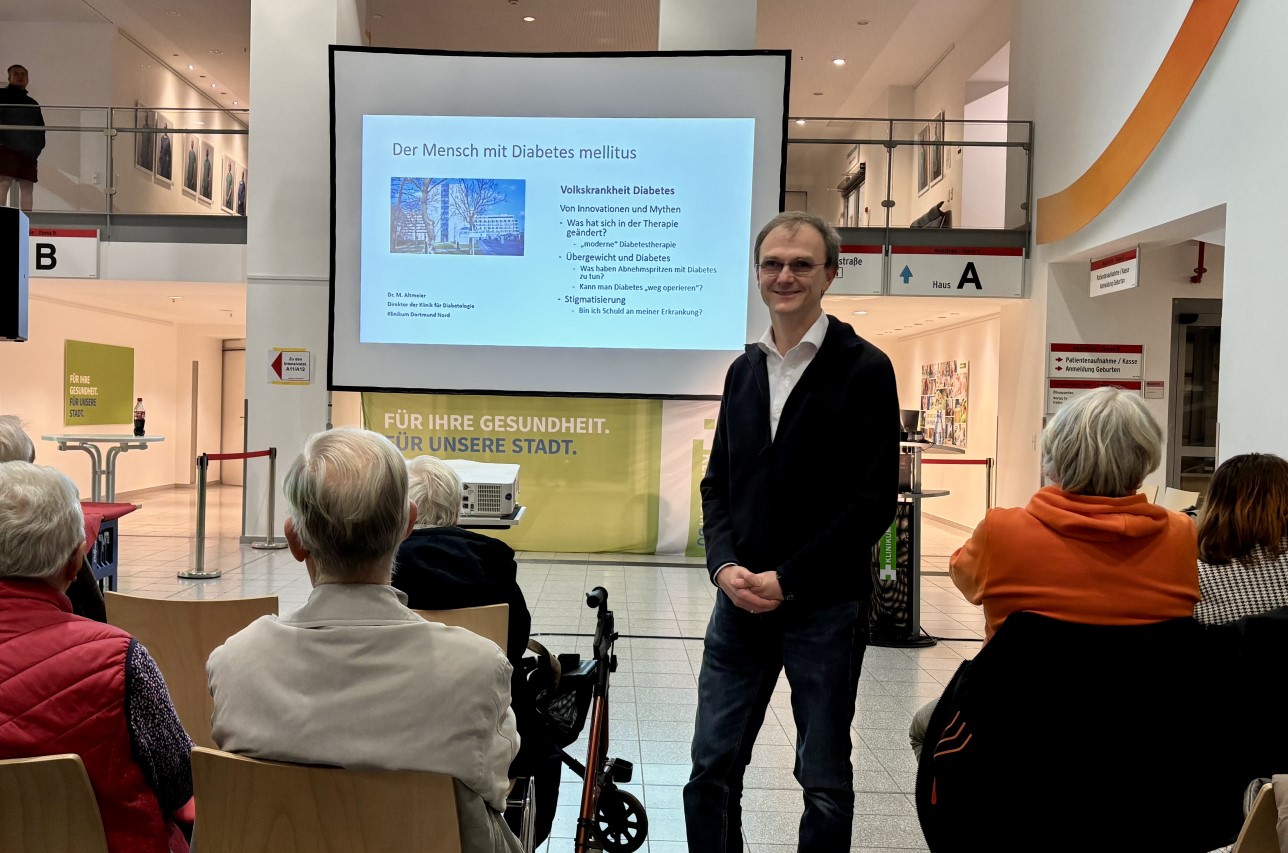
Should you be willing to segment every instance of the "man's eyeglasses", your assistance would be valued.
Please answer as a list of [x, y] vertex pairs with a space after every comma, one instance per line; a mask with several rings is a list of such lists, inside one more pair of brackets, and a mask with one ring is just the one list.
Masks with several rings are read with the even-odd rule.
[[761, 274], [771, 278], [776, 277], [782, 273], [784, 269], [790, 270], [795, 276], [805, 276], [811, 273], [814, 268], [826, 265], [823, 263], [815, 263], [802, 259], [798, 259], [786, 263], [776, 260], [766, 260], [756, 265]]

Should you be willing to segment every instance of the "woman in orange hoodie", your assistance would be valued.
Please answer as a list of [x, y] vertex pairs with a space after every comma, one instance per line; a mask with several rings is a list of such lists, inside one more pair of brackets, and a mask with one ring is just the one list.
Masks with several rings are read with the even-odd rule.
[[[1151, 503], [1138, 491], [1146, 475], [1161, 464], [1162, 431], [1140, 397], [1114, 388], [1104, 388], [1082, 395], [1063, 407], [1045, 428], [1042, 440], [1043, 473], [1054, 484], [1040, 489], [1025, 507], [991, 509], [964, 546], [951, 555], [950, 576], [967, 600], [984, 608], [986, 643], [1010, 614], [1026, 611], [1069, 622], [1100, 625], [1138, 625], [1191, 616], [1199, 597], [1196, 536], [1191, 518]], [[915, 714], [910, 735], [917, 753], [935, 702]]]

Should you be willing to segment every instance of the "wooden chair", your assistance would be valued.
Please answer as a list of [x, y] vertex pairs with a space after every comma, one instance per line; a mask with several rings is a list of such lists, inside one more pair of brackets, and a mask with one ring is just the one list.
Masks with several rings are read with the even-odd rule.
[[80, 757], [74, 753], [40, 757], [0, 761], [0, 851], [7, 853], [107, 853], [106, 840], [96, 799]]
[[1268, 784], [1262, 786], [1258, 794], [1233, 847], [1232, 853], [1279, 853], [1280, 849], [1277, 830], [1278, 813], [1272, 784]]
[[428, 621], [437, 622], [451, 626], [462, 627], [496, 643], [503, 652], [507, 652], [508, 638], [508, 617], [509, 605], [505, 603], [445, 610], [418, 610], [414, 611]]
[[439, 774], [399, 771], [357, 771], [266, 762], [197, 746], [191, 756], [198, 817], [195, 825], [194, 848], [202, 853], [283, 853], [329, 851], [336, 853], [383, 853], [394, 850], [460, 853], [461, 847], [453, 779]]
[[211, 728], [213, 704], [209, 691], [205, 666], [211, 652], [232, 635], [260, 617], [278, 613], [277, 596], [237, 599], [195, 600], [153, 599], [108, 592], [105, 596], [108, 622], [130, 632], [148, 651], [163, 675], [180, 720], [196, 745], [213, 747]]

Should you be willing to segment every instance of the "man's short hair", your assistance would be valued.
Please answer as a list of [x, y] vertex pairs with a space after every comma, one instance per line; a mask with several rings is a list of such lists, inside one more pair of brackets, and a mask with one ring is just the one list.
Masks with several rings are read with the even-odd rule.
[[456, 472], [442, 460], [428, 455], [422, 455], [407, 461], [409, 480], [409, 496], [417, 508], [416, 528], [436, 528], [453, 526], [458, 522], [461, 504], [462, 484]]
[[0, 419], [0, 462], [16, 461], [33, 462], [35, 457], [34, 445], [24, 429], [21, 421], [16, 415], [2, 415]]
[[1109, 497], [1123, 497], [1136, 492], [1146, 476], [1160, 464], [1163, 438], [1161, 428], [1139, 396], [1116, 388], [1105, 387], [1081, 395], [1062, 407], [1042, 433], [1042, 471], [1063, 490], [1073, 494]]
[[20, 64], [15, 64], [8, 67], [7, 74], [11, 74], [16, 69], [20, 68], [25, 71], [29, 70], [24, 66]]
[[76, 487], [68, 477], [52, 467], [34, 465], [24, 461], [7, 461], [0, 464], [0, 578], [55, 579], [77, 549], [85, 543], [84, 521]]
[[759, 264], [761, 247], [768, 234], [777, 228], [784, 227], [794, 234], [801, 226], [809, 226], [818, 232], [825, 244], [825, 268], [836, 269], [839, 264], [840, 236], [836, 229], [821, 217], [804, 211], [787, 211], [777, 215], [762, 228], [755, 241], [754, 250], [754, 261]]
[[374, 432], [346, 427], [312, 434], [285, 477], [284, 490], [295, 533], [313, 559], [313, 566], [321, 580], [336, 582], [362, 577], [378, 567], [391, 568], [393, 556], [408, 529], [408, 475], [402, 456], [388, 439]]

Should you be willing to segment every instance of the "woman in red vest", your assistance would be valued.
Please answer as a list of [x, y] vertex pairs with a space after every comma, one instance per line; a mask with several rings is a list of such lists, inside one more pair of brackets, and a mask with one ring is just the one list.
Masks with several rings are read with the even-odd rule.
[[80, 569], [85, 546], [83, 519], [76, 489], [66, 476], [52, 468], [16, 461], [0, 463], [0, 760], [75, 752], [81, 757], [95, 793], [110, 853], [166, 853], [188, 849], [169, 816], [190, 801], [192, 788], [189, 754], [192, 744], [179, 721], [158, 668], [145, 649], [121, 629], [74, 615], [65, 591]]

